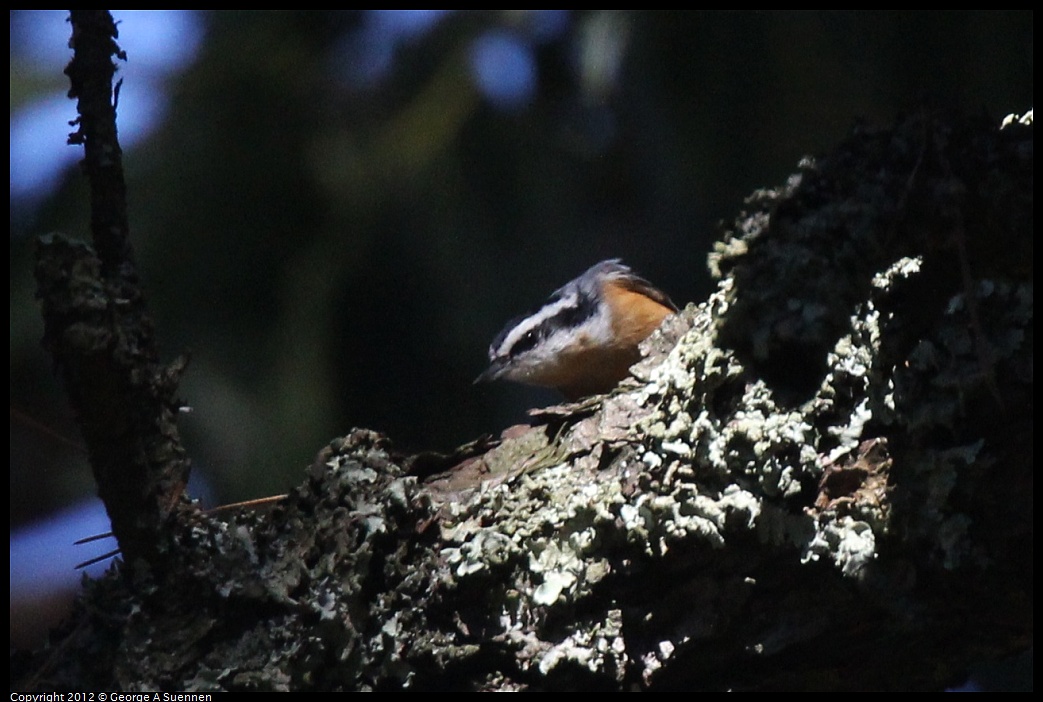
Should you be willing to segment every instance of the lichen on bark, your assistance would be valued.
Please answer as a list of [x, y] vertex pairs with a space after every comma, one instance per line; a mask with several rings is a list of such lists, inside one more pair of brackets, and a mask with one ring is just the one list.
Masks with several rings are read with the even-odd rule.
[[[938, 689], [958, 681], [971, 661], [1010, 653], [1031, 644], [1032, 292], [1032, 122], [1015, 121], [1002, 130], [984, 121], [918, 115], [885, 130], [858, 129], [830, 155], [806, 161], [784, 186], [754, 194], [710, 258], [720, 284], [706, 302], [690, 305], [646, 342], [646, 358], [611, 396], [534, 411], [531, 426], [509, 430], [494, 448], [479, 443], [435, 460], [398, 455], [387, 438], [359, 429], [321, 451], [304, 483], [270, 512], [204, 516], [179, 528], [176, 579], [143, 570], [89, 585], [78, 623], [66, 629], [68, 655], [35, 683], [142, 689]], [[84, 663], [88, 639], [105, 663], [92, 669]]]

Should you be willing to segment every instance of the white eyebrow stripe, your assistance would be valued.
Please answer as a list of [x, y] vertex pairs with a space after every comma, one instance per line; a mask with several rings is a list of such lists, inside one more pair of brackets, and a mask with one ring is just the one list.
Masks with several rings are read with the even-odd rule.
[[545, 321], [555, 316], [564, 309], [578, 307], [578, 296], [576, 290], [572, 289], [565, 293], [557, 300], [553, 304], [545, 305], [532, 315], [521, 321], [505, 338], [503, 342], [497, 350], [499, 355], [504, 355], [528, 332], [536, 328]]

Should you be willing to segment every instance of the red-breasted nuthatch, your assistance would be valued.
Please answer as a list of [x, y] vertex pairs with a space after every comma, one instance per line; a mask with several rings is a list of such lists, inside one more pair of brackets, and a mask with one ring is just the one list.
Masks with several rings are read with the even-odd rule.
[[489, 348], [490, 367], [476, 379], [475, 383], [501, 379], [558, 389], [570, 400], [607, 392], [626, 376], [630, 367], [640, 359], [638, 344], [658, 328], [665, 317], [678, 310], [670, 298], [615, 258], [597, 264], [553, 293], [543, 305], [530, 313], [511, 320], [495, 338]]

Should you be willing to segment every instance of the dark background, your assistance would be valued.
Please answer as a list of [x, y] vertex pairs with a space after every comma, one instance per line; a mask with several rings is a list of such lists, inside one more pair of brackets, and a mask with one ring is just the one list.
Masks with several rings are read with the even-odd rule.
[[[471, 386], [486, 364], [486, 346], [504, 323], [598, 260], [619, 256], [682, 303], [702, 300], [713, 287], [703, 263], [723, 221], [733, 219], [752, 190], [781, 184], [802, 156], [825, 152], [859, 122], [887, 126], [903, 113], [934, 108], [1003, 115], [1032, 107], [1032, 12], [579, 12], [539, 15], [519, 11], [451, 13], [402, 39], [373, 30], [383, 17], [370, 12], [221, 12], [196, 15], [200, 34], [194, 59], [156, 86], [170, 97], [163, 121], [125, 153], [133, 239], [165, 354], [193, 356], [181, 394], [194, 411], [181, 422], [185, 441], [214, 504], [284, 492], [301, 480], [301, 470], [328, 440], [360, 425], [384, 431], [404, 450], [442, 450], [524, 419], [524, 408], [556, 399], [552, 393], [505, 385]], [[11, 527], [94, 494], [83, 455], [22, 419], [23, 414], [76, 441], [75, 425], [39, 341], [42, 331], [33, 296], [32, 238], [53, 229], [85, 236], [88, 217], [83, 179], [69, 166], [56, 190], [30, 200], [11, 197]], [[44, 91], [66, 85], [59, 69], [46, 72], [12, 50], [12, 115]], [[479, 49], [508, 46], [501, 73], [483, 85], [478, 72], [499, 65]], [[12, 43], [33, 17], [11, 12]], [[389, 58], [383, 73], [366, 73], [374, 51]]]

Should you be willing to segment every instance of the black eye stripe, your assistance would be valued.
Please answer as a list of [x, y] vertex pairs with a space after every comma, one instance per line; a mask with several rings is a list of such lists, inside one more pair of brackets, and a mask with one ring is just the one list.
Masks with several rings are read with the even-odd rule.
[[579, 296], [575, 306], [564, 308], [553, 317], [547, 320], [544, 324], [549, 324], [556, 328], [567, 327], [575, 327], [580, 325], [589, 318], [593, 316], [597, 311], [598, 301], [593, 298], [585, 296]]
[[[494, 339], [490, 348], [490, 357], [501, 356], [514, 358], [531, 350], [560, 329], [577, 328], [598, 312], [599, 300], [593, 292], [576, 286], [575, 282], [553, 293], [544, 304], [531, 310], [526, 314], [510, 320]], [[539, 314], [541, 310], [562, 304], [565, 300], [565, 305], [556, 311], [554, 315], [544, 320], [524, 333], [508, 348], [502, 348], [509, 336], [529, 319]]]
[[[507, 351], [509, 356], [515, 357], [532, 349], [559, 329], [573, 329], [580, 326], [597, 312], [597, 300], [580, 298], [578, 305], [564, 308], [554, 315], [528, 331], [517, 340]], [[510, 332], [510, 326], [505, 332]]]
[[541, 331], [545, 328], [545, 324], [531, 330], [525, 334], [513, 345], [509, 351], [511, 356], [514, 356], [525, 352], [535, 347], [539, 341], [544, 337]]

